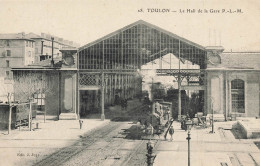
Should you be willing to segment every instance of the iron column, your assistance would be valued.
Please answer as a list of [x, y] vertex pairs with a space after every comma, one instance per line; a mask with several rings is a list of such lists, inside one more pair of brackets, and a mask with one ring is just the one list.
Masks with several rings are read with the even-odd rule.
[[212, 117], [212, 129], [211, 133], [214, 133], [214, 111], [213, 107], [214, 101], [212, 97], [211, 98], [211, 103]]
[[181, 120], [181, 83], [180, 68], [180, 39], [179, 42], [179, 50], [178, 55], [179, 53], [178, 57], [179, 59], [179, 63], [178, 76], [178, 120]]
[[103, 47], [102, 52], [103, 52], [102, 61], [102, 66], [101, 81], [102, 79], [101, 88], [101, 120], [103, 121], [105, 119], [104, 108], [104, 88], [105, 84], [104, 77], [104, 39], [102, 43]]
[[212, 109], [212, 133], [214, 133], [214, 115], [213, 104], [213, 102], [211, 107]]

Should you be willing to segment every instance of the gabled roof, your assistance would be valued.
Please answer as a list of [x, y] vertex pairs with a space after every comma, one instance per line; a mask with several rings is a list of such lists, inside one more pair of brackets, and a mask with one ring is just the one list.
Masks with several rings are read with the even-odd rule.
[[41, 37], [41, 36], [34, 33], [30, 33], [25, 35], [27, 38], [38, 39], [36, 38], [42, 39], [44, 37]]
[[28, 40], [33, 41], [35, 40], [31, 39], [25, 35], [21, 33], [11, 33], [9, 34], [0, 34], [0, 41], [1, 39], [6, 40]]
[[260, 70], [260, 52], [225, 52], [220, 55], [221, 57], [221, 63], [222, 64], [218, 65], [218, 68], [238, 69], [249, 69]]
[[155, 29], [168, 35], [176, 39], [193, 46], [203, 50], [205, 50], [206, 49], [202, 46], [186, 39], [179, 36], [171, 32], [165, 30], [159, 27], [142, 20], [139, 20], [118, 30], [111, 33], [101, 38], [94, 41], [83, 46], [79, 48], [79, 52], [80, 51], [88, 47], [98, 43], [117, 34], [128, 29], [137, 25], [142, 24], [154, 29]]

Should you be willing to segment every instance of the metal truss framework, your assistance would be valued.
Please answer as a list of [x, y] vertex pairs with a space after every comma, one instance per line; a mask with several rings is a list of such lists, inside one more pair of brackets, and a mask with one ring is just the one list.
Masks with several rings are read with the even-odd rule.
[[[137, 95], [141, 92], [142, 78], [137, 72], [141, 70], [141, 66], [160, 58], [159, 70], [156, 71], [158, 75], [169, 75], [175, 77], [178, 82], [179, 92], [179, 113], [180, 111], [180, 91], [181, 83], [184, 78], [192, 85], [204, 85], [205, 77], [206, 62], [207, 52], [204, 47], [162, 29], [158, 27], [141, 20], [127, 26], [104, 37], [86, 45], [80, 48], [78, 52], [78, 80], [79, 88], [83, 88], [89, 86], [94, 86], [99, 87], [101, 91], [102, 111], [101, 117], [104, 117], [104, 105], [111, 103], [114, 99], [114, 95], [119, 92], [119, 94], [125, 98]], [[175, 56], [179, 59], [179, 70], [167, 70], [163, 69], [162, 57], [167, 54], [171, 54]], [[180, 62], [185, 60], [198, 65], [200, 69], [194, 70], [186, 70], [180, 69]]]
[[[124, 79], [127, 81], [122, 81], [112, 82], [113, 86], [115, 84], [122, 86], [122, 82], [127, 82], [129, 75], [136, 75], [138, 70], [141, 70], [141, 66], [160, 58], [160, 69], [156, 71], [158, 75], [172, 75], [178, 80], [182, 81], [185, 77], [191, 83], [202, 85], [204, 78], [204, 73], [202, 70], [206, 68], [206, 52], [205, 48], [197, 44], [187, 40], [144, 21], [138, 21], [104, 37], [86, 45], [80, 48], [78, 53], [79, 85], [81, 86], [106, 85], [104, 78], [109, 77], [108, 80], [113, 80], [112, 75], [116, 75], [116, 79]], [[199, 65], [200, 69], [196, 70], [170, 70], [162, 69], [162, 57], [168, 54], [172, 54], [177, 57], [180, 61], [187, 60], [195, 64]], [[88, 74], [82, 74], [83, 72]]]
[[116, 70], [119, 72], [125, 70], [135, 70], [140, 69], [141, 66], [154, 60], [160, 58], [160, 68], [162, 68], [162, 56], [170, 53], [183, 60], [184, 59], [189, 61], [200, 66], [200, 69], [206, 69], [206, 62], [205, 64], [206, 57], [206, 52], [203, 47], [191, 42], [176, 35], [166, 31], [160, 28], [150, 24], [143, 21], [139, 21], [133, 24], [132, 24], [98, 40], [84, 46], [80, 48], [78, 53], [79, 57], [78, 66], [79, 70], [91, 70], [94, 72], [97, 70]]
[[174, 76], [177, 82], [180, 74], [180, 82], [182, 82], [184, 78], [186, 79], [189, 85], [205, 85], [206, 83], [206, 74], [205, 70], [199, 69], [180, 69], [182, 70], [174, 69], [157, 69], [156, 71], [157, 75], [164, 76]]

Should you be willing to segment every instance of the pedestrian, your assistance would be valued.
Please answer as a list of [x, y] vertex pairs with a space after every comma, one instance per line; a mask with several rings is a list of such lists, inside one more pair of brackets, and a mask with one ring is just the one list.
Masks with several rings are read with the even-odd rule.
[[170, 141], [174, 140], [173, 139], [172, 137], [174, 133], [174, 129], [172, 125], [169, 130], [169, 134], [171, 135]]
[[121, 110], [124, 111], [125, 109], [125, 100], [123, 99], [121, 99]]
[[151, 123], [149, 123], [147, 129], [147, 133], [150, 137], [150, 141], [151, 140], [151, 136], [152, 137], [154, 133], [154, 129]]
[[124, 101], [124, 107], [127, 112], [128, 103], [128, 100], [126, 98]]

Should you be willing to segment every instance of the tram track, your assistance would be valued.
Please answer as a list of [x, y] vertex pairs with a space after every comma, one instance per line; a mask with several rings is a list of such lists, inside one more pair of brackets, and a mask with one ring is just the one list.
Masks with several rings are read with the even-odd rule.
[[[146, 165], [147, 158], [146, 156], [147, 152], [146, 145], [148, 141], [149, 140], [142, 140], [128, 155], [126, 158], [126, 160], [121, 163], [121, 165], [126, 166], [142, 166]], [[153, 140], [152, 142], [154, 146], [154, 153], [162, 140]], [[118, 166], [120, 165], [115, 165]]]
[[[119, 166], [123, 165], [128, 166], [141, 166], [145, 165], [146, 161], [146, 152], [147, 154], [146, 144], [149, 140], [138, 140], [126, 139], [123, 130], [131, 127], [132, 123], [122, 122], [110, 122], [108, 125], [85, 134], [80, 139], [70, 146], [61, 149], [45, 158], [37, 163], [33, 164], [36, 166], [71, 166], [76, 165], [74, 166], [108, 165]], [[152, 140], [154, 147], [154, 152], [159, 144], [160, 140]]]
[[38, 162], [33, 165], [37, 166], [54, 166], [61, 165], [70, 160], [70, 159], [84, 151], [84, 150], [92, 145], [96, 142], [102, 139], [107, 135], [118, 128], [121, 124], [120, 123], [112, 122], [114, 123], [109, 123], [109, 124], [105, 126], [89, 132], [82, 136], [80, 140], [79, 140], [74, 144], [70, 146], [63, 148], [57, 151]]
[[127, 141], [124, 139], [118, 139], [117, 136], [120, 130], [125, 127], [130, 125], [126, 125], [122, 124], [119, 128], [112, 131], [103, 137], [103, 139], [98, 142], [94, 145], [76, 156], [73, 156], [70, 161], [64, 163], [63, 165], [69, 166], [74, 165], [80, 166], [87, 165], [107, 165], [104, 163], [109, 162], [115, 162], [121, 158], [123, 157], [119, 154], [118, 153], [118, 149]]

